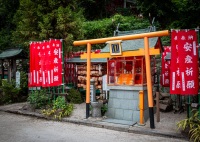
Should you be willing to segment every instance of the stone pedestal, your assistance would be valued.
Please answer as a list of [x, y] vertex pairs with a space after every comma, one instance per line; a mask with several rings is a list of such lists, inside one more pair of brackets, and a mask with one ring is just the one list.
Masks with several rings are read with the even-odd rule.
[[91, 102], [92, 110], [92, 117], [101, 117], [101, 107], [103, 106], [103, 102]]
[[110, 89], [109, 93], [108, 110], [105, 115], [109, 118], [127, 121], [138, 122], [140, 121], [140, 111], [139, 107], [140, 103], [139, 98], [139, 91], [142, 90], [144, 91], [144, 118], [146, 122], [149, 117], [148, 105], [147, 88], [146, 86], [145, 86], [108, 86], [109, 90]]

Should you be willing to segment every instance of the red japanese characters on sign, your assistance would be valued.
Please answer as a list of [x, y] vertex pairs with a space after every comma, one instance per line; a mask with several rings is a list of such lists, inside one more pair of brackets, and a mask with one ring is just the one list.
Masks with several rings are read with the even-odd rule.
[[[173, 30], [172, 33], [172, 51], [171, 56], [172, 54], [172, 59], [170, 60], [174, 61], [175, 59], [175, 54], [177, 55], [177, 59], [178, 66], [174, 66], [177, 64], [171, 62], [171, 75], [170, 92], [171, 94], [190, 95], [197, 95], [198, 93], [199, 88], [198, 71], [198, 49], [197, 38], [197, 34], [195, 30]], [[177, 49], [176, 54], [174, 49]]]
[[164, 46], [164, 52], [162, 54], [162, 67], [161, 74], [161, 78], [160, 82], [162, 86], [167, 87], [171, 86], [170, 85], [170, 62], [172, 61], [168, 60], [165, 59], [167, 54], [171, 54], [171, 46]]
[[29, 87], [35, 87], [40, 86], [45, 87], [54, 86], [58, 86], [62, 84], [62, 44], [61, 40], [57, 40], [53, 39], [49, 41], [39, 42], [32, 42], [30, 45], [30, 64], [29, 83]]

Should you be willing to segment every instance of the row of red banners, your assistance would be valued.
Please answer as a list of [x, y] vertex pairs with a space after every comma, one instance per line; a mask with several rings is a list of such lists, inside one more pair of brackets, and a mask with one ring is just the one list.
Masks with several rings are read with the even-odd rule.
[[[198, 94], [199, 86], [199, 81], [198, 76], [199, 78], [198, 59], [198, 49], [197, 36], [197, 32], [194, 30], [172, 30], [171, 33], [171, 48], [170, 46], [166, 47], [164, 47], [165, 51], [162, 54], [162, 66], [161, 81], [161, 85], [168, 87], [169, 85], [170, 89], [170, 94], [191, 95], [196, 95]], [[166, 55], [171, 52], [171, 63], [169, 60], [165, 60]]]
[[43, 87], [60, 86], [62, 83], [62, 41], [57, 39], [52, 39], [48, 41], [38, 42], [31, 42], [30, 45], [30, 64], [29, 83], [29, 87]]

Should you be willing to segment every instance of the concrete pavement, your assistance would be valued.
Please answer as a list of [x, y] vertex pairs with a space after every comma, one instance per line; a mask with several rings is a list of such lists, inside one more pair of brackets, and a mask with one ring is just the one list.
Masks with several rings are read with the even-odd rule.
[[[107, 118], [101, 117], [103, 118], [95, 118], [89, 117], [87, 120], [85, 117], [85, 111], [86, 113], [85, 107], [85, 103], [81, 104], [76, 104], [73, 112], [71, 116], [69, 117], [63, 118], [62, 121], [76, 124], [89, 126], [94, 127], [109, 129], [119, 131], [131, 133], [135, 133], [140, 134], [157, 136], [168, 137], [182, 139], [187, 140], [187, 138], [181, 134], [181, 132], [176, 130], [176, 122], [180, 120], [184, 119], [185, 115], [171, 115], [174, 113], [169, 114], [167, 117], [165, 113], [164, 112], [163, 117], [161, 113], [161, 122], [155, 122], [155, 129], [151, 129], [148, 121], [147, 121], [145, 126], [133, 125], [134, 126], [119, 124], [102, 121], [106, 119]], [[23, 115], [31, 116], [44, 119], [49, 119], [40, 113], [40, 109], [33, 112], [25, 106], [29, 105], [25, 102], [26, 103], [17, 103], [8, 105], [0, 106], [0, 111], [8, 112]]]

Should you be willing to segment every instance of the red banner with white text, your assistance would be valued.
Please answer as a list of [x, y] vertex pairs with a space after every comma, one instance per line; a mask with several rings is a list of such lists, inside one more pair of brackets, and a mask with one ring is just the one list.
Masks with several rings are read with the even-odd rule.
[[62, 44], [61, 40], [53, 39], [50, 40], [51, 54], [51, 67], [50, 67], [53, 74], [52, 76], [53, 82], [52, 81], [51, 85], [56, 86], [58, 86], [62, 84]]
[[162, 57], [161, 64], [162, 62], [161, 77], [160, 82], [163, 87], [169, 87], [170, 85], [170, 61], [171, 63], [170, 59], [167, 60], [165, 59], [168, 54], [172, 55], [171, 54], [171, 46], [164, 46], [164, 52], [162, 53]]
[[31, 42], [30, 45], [30, 66], [29, 81], [29, 87], [36, 87], [41, 86], [41, 79], [40, 81], [41, 73], [41, 65], [40, 61], [41, 59], [40, 50], [41, 46], [41, 42]]
[[43, 87], [58, 86], [62, 85], [62, 44], [61, 40], [51, 39], [50, 41], [38, 42], [31, 42], [30, 47], [30, 64], [29, 83], [29, 87], [37, 87], [41, 86]]
[[178, 32], [179, 47], [178, 45], [180, 56], [179, 54], [180, 63], [184, 63], [180, 65], [181, 84], [181, 88], [182, 86], [181, 93], [182, 95], [186, 95], [190, 94], [191, 95], [198, 94], [199, 86], [199, 80], [198, 78], [199, 74], [198, 67], [198, 53], [197, 34], [195, 30], [182, 30]]
[[[171, 77], [170, 90], [170, 94], [191, 95], [197, 95], [198, 93], [199, 88], [198, 69], [198, 49], [197, 38], [197, 34], [195, 30], [172, 30], [171, 43], [172, 41], [171, 47], [172, 45], [171, 58]], [[175, 59], [177, 59], [175, 64]]]

